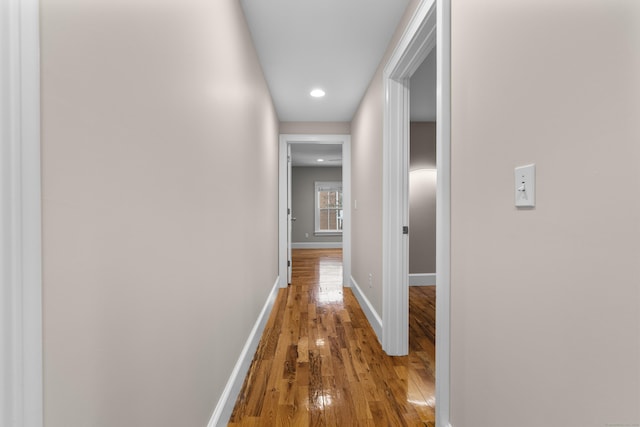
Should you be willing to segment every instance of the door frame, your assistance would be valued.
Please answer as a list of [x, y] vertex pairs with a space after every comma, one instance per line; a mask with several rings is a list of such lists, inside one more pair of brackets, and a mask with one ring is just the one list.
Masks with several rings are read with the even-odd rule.
[[451, 67], [450, 63], [451, 41], [451, 0], [422, 0], [385, 67], [383, 75], [384, 95], [383, 188], [383, 348], [390, 355], [408, 355], [408, 236], [402, 233], [402, 227], [408, 224], [409, 129], [410, 119], [410, 78], [433, 48], [437, 46], [437, 88], [436, 159], [438, 174], [437, 186], [436, 233], [436, 426], [441, 427], [449, 426], [450, 420], [450, 313], [451, 225], [450, 221], [451, 123], [450, 107], [451, 101]]
[[0, 249], [0, 314], [0, 424], [22, 427], [41, 427], [43, 422], [42, 299], [40, 125], [40, 99], [39, 0], [7, 0], [0, 10], [0, 128], [1, 135], [0, 158], [0, 231], [2, 238]]
[[321, 135], [317, 134], [281, 134], [279, 140], [279, 242], [278, 246], [279, 262], [279, 286], [285, 289], [288, 285], [288, 238], [287, 234], [289, 217], [287, 213], [288, 189], [287, 175], [288, 165], [288, 147], [293, 144], [342, 144], [342, 171], [343, 193], [343, 229], [342, 238], [343, 260], [343, 287], [350, 287], [351, 265], [351, 136], [342, 134]]

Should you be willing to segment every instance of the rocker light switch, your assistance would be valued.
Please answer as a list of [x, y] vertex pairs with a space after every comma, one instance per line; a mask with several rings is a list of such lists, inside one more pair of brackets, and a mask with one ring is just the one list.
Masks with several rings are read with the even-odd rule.
[[531, 164], [529, 165], [521, 166], [515, 168], [515, 207], [535, 207], [535, 164]]

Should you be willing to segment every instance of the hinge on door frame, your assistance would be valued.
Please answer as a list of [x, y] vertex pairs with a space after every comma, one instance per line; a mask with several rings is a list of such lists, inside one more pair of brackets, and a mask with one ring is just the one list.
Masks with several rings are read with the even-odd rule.
[[291, 262], [292, 261], [288, 260], [287, 265], [289, 268], [291, 266]]
[[408, 235], [409, 233], [409, 227], [407, 226], [403, 226], [402, 231], [403, 234]]
[[287, 208], [287, 214], [290, 214], [291, 212], [290, 208]]

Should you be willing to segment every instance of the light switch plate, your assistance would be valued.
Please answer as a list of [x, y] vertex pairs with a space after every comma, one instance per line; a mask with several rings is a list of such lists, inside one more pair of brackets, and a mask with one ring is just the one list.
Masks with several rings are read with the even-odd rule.
[[535, 164], [530, 164], [515, 168], [515, 207], [535, 207]]

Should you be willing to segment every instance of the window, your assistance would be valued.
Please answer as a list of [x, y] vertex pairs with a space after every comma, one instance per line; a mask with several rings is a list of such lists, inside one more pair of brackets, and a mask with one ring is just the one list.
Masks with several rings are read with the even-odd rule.
[[343, 217], [342, 194], [342, 182], [315, 182], [315, 234], [342, 234]]

